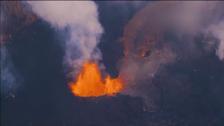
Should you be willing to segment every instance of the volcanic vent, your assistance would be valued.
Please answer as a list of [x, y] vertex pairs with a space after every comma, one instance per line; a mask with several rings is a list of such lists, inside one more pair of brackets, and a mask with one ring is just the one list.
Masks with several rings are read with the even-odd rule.
[[97, 63], [88, 61], [84, 63], [82, 68], [80, 72], [77, 77], [76, 81], [70, 83], [70, 88], [72, 91], [74, 95], [82, 97], [93, 97], [102, 96], [106, 95], [111, 96], [119, 92], [123, 89], [123, 85], [121, 80], [118, 76], [118, 78], [111, 78], [108, 74], [104, 79], [102, 76], [99, 68]]

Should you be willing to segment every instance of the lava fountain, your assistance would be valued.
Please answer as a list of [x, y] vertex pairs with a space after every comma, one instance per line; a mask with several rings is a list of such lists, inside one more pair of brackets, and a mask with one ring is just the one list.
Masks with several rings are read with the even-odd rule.
[[74, 95], [82, 97], [95, 97], [108, 95], [106, 96], [112, 96], [120, 92], [123, 88], [123, 84], [120, 78], [111, 78], [108, 74], [104, 79], [102, 76], [99, 68], [97, 63], [91, 62], [85, 62], [80, 72], [77, 77], [76, 81], [70, 83], [69, 85], [71, 90]]

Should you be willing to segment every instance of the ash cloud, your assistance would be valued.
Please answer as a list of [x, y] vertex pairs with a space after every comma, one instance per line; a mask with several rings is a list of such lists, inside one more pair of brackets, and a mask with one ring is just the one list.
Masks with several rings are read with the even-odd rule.
[[[168, 1], [169, 2], [162, 1], [158, 2], [154, 2], [147, 5], [142, 9], [129, 21], [124, 30], [123, 41], [125, 51], [125, 55], [120, 71], [122, 77], [123, 75], [127, 83], [125, 93], [134, 96], [139, 96], [144, 98], [149, 109], [153, 111], [158, 105], [155, 101], [158, 101], [161, 94], [159, 87], [153, 81], [165, 70], [167, 65], [174, 65], [180, 61], [188, 62], [190, 64], [204, 56], [208, 55], [215, 52], [219, 59], [223, 60], [223, 34], [224, 10], [223, 12], [224, 2], [220, 1], [219, 2], [207, 1]], [[172, 77], [177, 80], [181, 80], [177, 77]], [[181, 81], [175, 83], [186, 83]], [[172, 74], [172, 71], [168, 71], [169, 74]], [[190, 78], [184, 79], [189, 80]]]
[[159, 96], [158, 91], [157, 93], [156, 85], [154, 85], [152, 81], [155, 76], [156, 76], [157, 72], [164, 68], [164, 65], [172, 63], [175, 57], [175, 53], [171, 52], [169, 48], [161, 48], [163, 49], [158, 49], [152, 52], [149, 57], [140, 58], [132, 57], [128, 57], [124, 59], [124, 63], [120, 70], [120, 75], [123, 79], [125, 82], [125, 88], [123, 92], [121, 93], [128, 95], [134, 96], [141, 97], [144, 99], [146, 106], [145, 106], [149, 111], [156, 110], [157, 108], [156, 104], [156, 100]]
[[98, 20], [98, 15], [97, 8], [96, 4], [92, 1], [28, 1], [27, 3], [31, 5], [33, 11], [40, 17], [44, 20], [50, 23], [53, 27], [62, 31], [65, 29], [68, 29], [70, 35], [65, 44], [65, 53], [64, 60], [65, 64], [74, 69], [80, 66], [83, 61], [90, 60], [101, 60], [101, 53], [97, 47], [100, 38], [102, 33], [103, 33], [103, 29], [101, 25]]

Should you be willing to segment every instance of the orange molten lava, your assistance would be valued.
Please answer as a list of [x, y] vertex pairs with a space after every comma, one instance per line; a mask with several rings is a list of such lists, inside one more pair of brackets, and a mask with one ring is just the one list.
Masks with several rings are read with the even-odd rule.
[[89, 62], [85, 62], [87, 63], [84, 63], [83, 67], [79, 74], [77, 78], [77, 81], [75, 82], [70, 83], [70, 87], [74, 95], [82, 97], [94, 97], [106, 95], [113, 95], [119, 92], [123, 89], [123, 85], [120, 79], [118, 78], [111, 78], [108, 74], [105, 79], [102, 79], [102, 78], [98, 65], [95, 63]]

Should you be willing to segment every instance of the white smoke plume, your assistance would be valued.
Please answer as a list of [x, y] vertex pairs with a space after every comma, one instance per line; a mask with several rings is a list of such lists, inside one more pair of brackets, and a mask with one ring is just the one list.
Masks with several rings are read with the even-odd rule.
[[221, 22], [217, 24], [213, 25], [212, 24], [209, 28], [209, 31], [213, 33], [215, 37], [219, 39], [218, 47], [216, 51], [216, 53], [218, 56], [220, 60], [224, 60], [224, 21]]
[[99, 49], [97, 49], [97, 44], [99, 43], [99, 39], [103, 31], [103, 29], [98, 20], [98, 13], [96, 4], [92, 1], [27, 1], [29, 2], [27, 3], [31, 5], [33, 11], [40, 17], [51, 24], [53, 27], [62, 30], [66, 28], [68, 28], [70, 32], [70, 37], [66, 42], [65, 47], [66, 45], [65, 52], [65, 63], [69, 65], [69, 66], [76, 67], [82, 64], [83, 61], [90, 60], [96, 60], [101, 58], [101, 55]]

